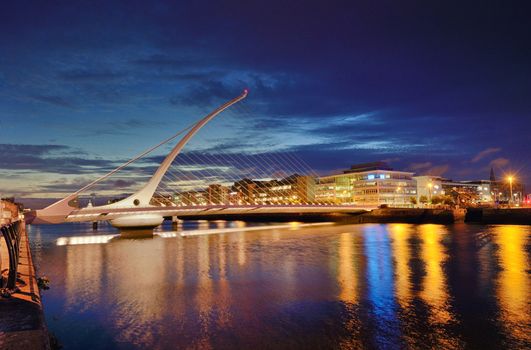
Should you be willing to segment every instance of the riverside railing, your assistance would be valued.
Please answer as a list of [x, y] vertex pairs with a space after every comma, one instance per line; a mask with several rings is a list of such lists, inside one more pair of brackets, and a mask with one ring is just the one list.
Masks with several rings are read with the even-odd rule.
[[0, 289], [10, 291], [12, 291], [16, 289], [17, 276], [18, 270], [20, 251], [20, 245], [22, 225], [21, 220], [17, 220], [7, 224], [3, 224], [1, 227], [1, 232], [5, 242], [9, 259], [9, 270], [7, 280], [1, 279], [0, 284]]

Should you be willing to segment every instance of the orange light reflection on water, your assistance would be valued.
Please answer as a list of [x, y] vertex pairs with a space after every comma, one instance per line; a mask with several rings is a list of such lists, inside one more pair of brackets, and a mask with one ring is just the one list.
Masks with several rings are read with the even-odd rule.
[[428, 224], [419, 226], [420, 236], [422, 240], [421, 249], [421, 257], [425, 266], [425, 275], [422, 284], [422, 289], [419, 294], [420, 298], [424, 301], [429, 311], [429, 323], [433, 330], [430, 337], [433, 337], [433, 343], [437, 344], [437, 348], [458, 348], [462, 346], [462, 342], [447, 331], [447, 326], [451, 323], [455, 322], [455, 318], [451, 311], [447, 279], [443, 266], [448, 259], [448, 255], [445, 247], [443, 243], [443, 239], [447, 233], [447, 227], [442, 225]]
[[501, 322], [504, 326], [508, 335], [520, 341], [531, 342], [531, 336], [526, 330], [529, 324], [531, 317], [530, 307], [531, 289], [528, 276], [529, 264], [529, 258], [526, 252], [526, 231], [520, 226], [513, 226], [505, 225], [494, 228], [495, 236], [494, 240], [498, 247], [497, 253], [498, 257], [498, 261], [501, 268], [497, 281], [497, 294], [501, 312]]
[[338, 279], [340, 290], [339, 299], [347, 303], [355, 304], [358, 300], [357, 293], [357, 288], [358, 272], [353, 260], [354, 256], [353, 238], [353, 234], [348, 232], [341, 233], [339, 243]]
[[396, 296], [399, 303], [402, 308], [408, 307], [412, 297], [411, 288], [411, 273], [409, 264], [411, 256], [410, 248], [408, 241], [411, 234], [410, 225], [406, 224], [393, 224], [388, 227], [392, 238], [392, 246], [395, 263], [395, 273], [396, 279], [395, 284]]

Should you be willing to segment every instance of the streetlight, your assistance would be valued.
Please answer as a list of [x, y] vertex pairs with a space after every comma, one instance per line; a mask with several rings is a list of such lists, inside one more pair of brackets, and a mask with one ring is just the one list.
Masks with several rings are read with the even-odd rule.
[[509, 206], [513, 200], [513, 192], [512, 188], [513, 178], [514, 180], [513, 176], [508, 176], [508, 178], [507, 178], [509, 183], [510, 189], [510, 195]]
[[431, 196], [432, 198], [431, 192], [433, 185], [431, 181], [431, 179], [429, 183], [428, 182], [429, 198], [429, 203], [431, 206], [431, 198], [432, 200]]
[[399, 197], [401, 189], [401, 188], [399, 185], [396, 190], [397, 196], [395, 196], [395, 201], [394, 199], [395, 204], [399, 202], [400, 202], [398, 197]]

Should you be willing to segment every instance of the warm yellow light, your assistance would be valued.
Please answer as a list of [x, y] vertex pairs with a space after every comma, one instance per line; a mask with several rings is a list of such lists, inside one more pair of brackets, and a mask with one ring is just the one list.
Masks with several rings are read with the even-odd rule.
[[431, 189], [433, 186], [433, 184], [432, 183], [428, 183], [428, 187]]
[[507, 178], [510, 183], [512, 183], [514, 178], [512, 177], [514, 176], [508, 176]]

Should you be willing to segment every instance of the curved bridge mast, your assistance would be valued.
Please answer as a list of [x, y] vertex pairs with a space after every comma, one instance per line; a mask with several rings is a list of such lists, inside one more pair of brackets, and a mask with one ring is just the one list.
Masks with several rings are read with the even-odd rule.
[[[213, 111], [198, 122], [194, 126], [180, 141], [171, 151], [166, 157], [147, 184], [141, 189], [135, 193], [124, 199], [115, 203], [96, 207], [100, 209], [125, 208], [134, 207], [143, 207], [152, 206], [150, 203], [152, 197], [164, 175], [176, 157], [188, 142], [202, 127], [219, 114], [236, 103], [246, 98], [248, 91], [246, 88], [239, 96], [227, 102]], [[71, 205], [77, 198], [81, 190], [60, 200], [41, 210], [36, 210], [34, 223], [59, 223], [64, 222], [67, 216], [73, 211], [78, 209]]]

